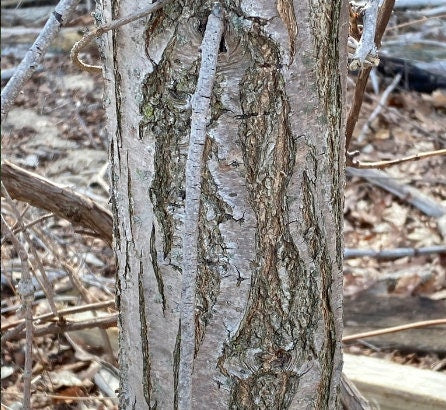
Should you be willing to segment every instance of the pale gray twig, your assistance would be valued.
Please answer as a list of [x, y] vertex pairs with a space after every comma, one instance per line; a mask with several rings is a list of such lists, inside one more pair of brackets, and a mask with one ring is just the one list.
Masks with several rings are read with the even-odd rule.
[[379, 0], [369, 0], [364, 8], [363, 26], [363, 30], [361, 38], [354, 53], [352, 61], [348, 67], [352, 70], [356, 70], [363, 67], [366, 60], [370, 61], [373, 65], [378, 65], [379, 61], [377, 51], [377, 47], [375, 43], [375, 37], [379, 4]]
[[18, 239], [14, 235], [4, 219], [2, 214], [1, 216], [1, 223], [2, 231], [8, 238], [11, 242], [20, 258], [21, 262], [21, 278], [18, 287], [18, 291], [22, 300], [22, 306], [24, 310], [25, 322], [25, 362], [23, 376], [24, 389], [23, 406], [25, 410], [31, 409], [30, 401], [31, 397], [32, 358], [33, 323], [32, 305], [34, 296], [34, 289], [29, 268], [28, 255], [25, 249]]
[[8, 191], [1, 181], [1, 193], [2, 195], [10, 206], [17, 220], [16, 225], [22, 232], [23, 236], [25, 239], [33, 256], [35, 264], [36, 264], [41, 276], [35, 275], [36, 279], [39, 281], [40, 285], [46, 296], [51, 309], [55, 315], [57, 313], [57, 309], [54, 300], [54, 292], [45, 270], [42, 264], [32, 241], [29, 234], [25, 228], [24, 230], [24, 224], [22, 218], [11, 197]]
[[380, 260], [391, 260], [406, 257], [410, 257], [422, 255], [426, 255], [435, 253], [439, 254], [446, 253], [446, 245], [440, 245], [436, 246], [432, 246], [419, 248], [399, 248], [383, 250], [378, 251], [371, 249], [354, 249], [346, 248], [344, 251], [344, 259], [351, 259], [355, 258], [368, 257]]
[[1, 93], [1, 123], [4, 119], [26, 81], [28, 80], [36, 69], [42, 62], [45, 54], [49, 46], [57, 36], [62, 26], [70, 20], [79, 0], [61, 0], [47, 21], [44, 27], [18, 67], [11, 79], [10, 79]]
[[380, 113], [387, 103], [387, 101], [391, 93], [395, 88], [398, 84], [401, 79], [401, 73], [398, 73], [395, 77], [390, 85], [386, 88], [381, 97], [377, 105], [371, 114], [367, 121], [363, 126], [359, 135], [357, 139], [358, 143], [362, 143], [364, 140], [367, 134], [370, 129], [371, 124]]
[[188, 155], [186, 163], [186, 178], [185, 189], [186, 193], [183, 244], [183, 258], [180, 329], [180, 355], [178, 385], [179, 410], [190, 410], [192, 406], [192, 377], [195, 348], [195, 301], [198, 249], [198, 224], [201, 190], [201, 175], [203, 164], [203, 152], [206, 139], [206, 131], [210, 116], [210, 103], [215, 77], [218, 53], [224, 27], [223, 18], [223, 11], [220, 5], [216, 4], [208, 19], [201, 47], [202, 57], [196, 90], [192, 98], [192, 107], [191, 128]]
[[373, 169], [359, 169], [350, 167], [346, 167], [346, 171], [347, 175], [359, 177], [365, 179], [369, 182], [391, 193], [404, 201], [409, 203], [418, 209], [426, 215], [437, 218], [439, 218], [446, 214], [446, 208], [421, 192], [417, 189], [408, 185], [399, 183], [387, 173], [384, 171]]

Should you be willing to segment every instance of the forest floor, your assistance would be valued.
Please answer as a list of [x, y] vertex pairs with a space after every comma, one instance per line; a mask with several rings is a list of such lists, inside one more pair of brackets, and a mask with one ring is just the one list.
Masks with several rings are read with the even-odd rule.
[[[104, 130], [105, 116], [102, 106], [103, 81], [100, 76], [80, 72], [70, 62], [65, 51], [47, 56], [42, 71], [36, 73], [26, 85], [9, 114], [2, 130], [2, 157], [89, 197], [109, 208], [109, 187], [106, 169], [108, 140]], [[34, 339], [33, 392], [33, 408], [115, 408], [116, 373], [117, 329], [107, 330], [110, 347], [103, 350], [105, 335], [97, 330], [69, 332], [67, 336], [48, 334]], [[69, 222], [22, 203], [15, 203], [25, 224], [42, 219], [28, 230], [40, 263], [53, 283], [54, 299], [58, 310], [83, 304], [114, 300], [114, 278], [116, 267], [112, 250], [102, 241], [75, 230]], [[364, 136], [358, 137], [387, 84], [382, 83], [377, 96], [368, 88], [351, 148], [360, 151], [360, 159], [371, 161], [396, 158], [446, 147], [446, 90], [425, 94], [397, 89]], [[415, 249], [445, 244], [445, 220], [427, 215], [412, 205], [362, 178], [347, 176], [345, 194], [345, 248], [387, 250], [404, 247]], [[416, 300], [429, 300], [446, 305], [446, 255], [434, 253], [385, 261], [367, 257], [346, 260], [344, 270], [344, 293], [350, 307], [363, 297], [395, 298], [410, 311]], [[446, 157], [432, 157], [395, 166], [386, 170], [388, 177], [401, 184], [413, 187], [446, 209]], [[383, 344], [363, 341], [345, 345], [346, 352], [382, 357], [404, 364], [446, 372], [446, 350], [422, 348], [402, 342]], [[19, 258], [9, 242], [2, 243], [1, 308], [2, 332], [12, 329], [21, 316], [16, 286], [21, 271]], [[10, 338], [1, 349], [2, 404], [16, 409], [23, 389], [21, 374], [24, 363], [24, 338]], [[41, 292], [36, 294], [33, 312], [35, 316], [49, 312], [48, 299]], [[83, 320], [114, 312], [114, 306], [94, 312], [84, 312], [69, 316], [67, 320]], [[6, 69], [16, 66], [20, 60], [15, 55], [2, 55], [1, 68]], [[9, 223], [14, 223], [13, 210], [2, 198], [2, 212]], [[400, 323], [390, 316], [380, 323]], [[429, 339], [430, 328], [422, 330]], [[353, 89], [349, 81], [349, 97]], [[352, 324], [345, 321], [346, 330]]]

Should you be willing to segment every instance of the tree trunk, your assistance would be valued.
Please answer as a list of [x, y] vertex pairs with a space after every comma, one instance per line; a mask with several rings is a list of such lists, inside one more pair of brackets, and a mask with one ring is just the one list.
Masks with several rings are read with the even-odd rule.
[[[344, 156], [342, 113], [346, 34], [345, 1], [230, 1], [221, 2], [225, 13], [225, 29], [221, 43], [204, 151], [198, 231], [198, 268], [196, 288], [195, 345], [192, 400], [194, 409], [336, 409], [341, 374], [343, 210]], [[200, 45], [213, 2], [198, 1], [173, 1], [149, 17], [133, 22], [102, 38], [102, 48], [105, 53], [105, 103], [108, 115], [115, 245], [118, 261], [117, 300], [120, 311], [120, 408], [178, 409], [179, 323], [180, 313], [183, 221], [185, 198], [185, 166], [190, 130], [191, 109], [190, 99], [195, 90], [200, 63]], [[95, 16], [103, 23], [129, 14], [144, 6], [132, 0], [106, 0]]]

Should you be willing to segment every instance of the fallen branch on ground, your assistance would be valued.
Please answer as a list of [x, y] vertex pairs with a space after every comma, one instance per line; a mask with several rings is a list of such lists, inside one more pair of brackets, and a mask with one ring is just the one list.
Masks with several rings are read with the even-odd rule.
[[446, 253], [446, 245], [437, 245], [439, 246], [434, 246], [419, 248], [400, 248], [385, 250], [377, 251], [370, 249], [352, 249], [346, 248], [344, 251], [344, 259], [351, 259], [364, 257], [368, 257], [380, 260], [389, 260], [401, 258], [406, 257], [410, 257], [435, 253], [440, 253], [438, 254]]
[[5, 160], [2, 163], [2, 179], [5, 186], [12, 198], [18, 200], [26, 202], [36, 207], [52, 212], [58, 216], [68, 220], [75, 225], [80, 225], [85, 228], [91, 229], [110, 246], [112, 245], [112, 216], [110, 212], [92, 200], [69, 189], [58, 185], [36, 174], [26, 170]]
[[350, 410], [371, 410], [372, 408], [366, 399], [362, 395], [356, 387], [347, 377], [344, 373], [342, 373], [340, 390], [341, 392], [341, 402], [344, 408]]
[[446, 214], [446, 210], [444, 207], [425, 195], [415, 188], [401, 184], [384, 171], [371, 169], [358, 169], [350, 167], [347, 167], [346, 171], [348, 175], [363, 178], [369, 182], [382, 188], [415, 207], [425, 214], [432, 217], [438, 218]]

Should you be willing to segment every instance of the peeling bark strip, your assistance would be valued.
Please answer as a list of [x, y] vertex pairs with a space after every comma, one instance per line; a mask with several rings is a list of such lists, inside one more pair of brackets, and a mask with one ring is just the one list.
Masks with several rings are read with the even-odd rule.
[[199, 217], [201, 190], [201, 176], [203, 165], [203, 152], [206, 139], [206, 130], [210, 117], [210, 103], [215, 77], [218, 53], [224, 27], [223, 20], [223, 11], [219, 5], [215, 5], [208, 19], [202, 43], [202, 58], [196, 91], [192, 98], [192, 110], [191, 129], [188, 155], [186, 163], [186, 192], [184, 225], [183, 248], [182, 286], [180, 312], [180, 351], [178, 393], [179, 410], [187, 410], [192, 408], [192, 378], [195, 349], [195, 297], [197, 272]]

